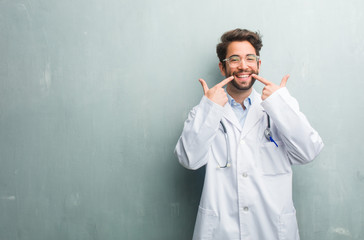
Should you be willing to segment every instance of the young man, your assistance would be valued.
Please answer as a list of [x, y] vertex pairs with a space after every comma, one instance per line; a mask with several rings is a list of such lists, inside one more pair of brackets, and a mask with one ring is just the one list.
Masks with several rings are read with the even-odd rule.
[[[292, 164], [304, 164], [313, 160], [323, 148], [322, 140], [316, 131], [312, 128], [304, 115], [300, 112], [298, 103], [289, 93], [285, 86], [289, 76], [284, 76], [279, 86], [259, 76], [261, 61], [259, 55], [262, 44], [260, 34], [243, 29], [237, 29], [224, 33], [217, 47], [217, 54], [220, 60], [219, 66], [221, 73], [227, 78], [210, 89], [204, 80], [200, 79], [204, 94], [199, 104], [192, 109], [185, 123], [184, 128], [175, 150], [181, 164], [188, 169], [197, 169], [205, 165], [206, 171], [203, 191], [196, 221], [193, 239], [202, 239], [231, 240], [235, 239], [264, 240], [273, 240], [277, 239], [298, 240], [299, 236], [295, 210], [292, 199]], [[265, 85], [261, 95], [252, 88], [256, 79]]]

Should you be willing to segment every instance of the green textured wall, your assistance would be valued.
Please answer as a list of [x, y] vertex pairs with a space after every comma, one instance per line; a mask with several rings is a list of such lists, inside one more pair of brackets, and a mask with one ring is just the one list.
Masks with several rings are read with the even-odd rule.
[[[210, 86], [222, 79], [218, 70], [215, 47], [222, 32], [238, 27], [259, 30], [263, 36], [262, 62], [261, 75], [278, 84], [284, 74], [291, 73], [287, 88], [299, 101], [302, 109], [325, 142], [324, 150], [316, 161], [306, 166], [294, 167], [294, 200], [296, 205], [302, 240], [329, 240], [364, 239], [364, 154], [362, 146], [364, 113], [362, 109], [364, 81], [360, 74], [364, 64], [364, 3], [360, 1], [290, 1], [196, 1], [68, 0], [0, 0], [0, 240], [10, 240], [157, 239], [191, 240], [204, 174], [203, 169], [195, 172], [186, 170], [179, 165], [173, 151], [188, 112], [201, 99], [202, 91], [197, 79], [204, 78]], [[263, 87], [257, 83], [258, 91]]]

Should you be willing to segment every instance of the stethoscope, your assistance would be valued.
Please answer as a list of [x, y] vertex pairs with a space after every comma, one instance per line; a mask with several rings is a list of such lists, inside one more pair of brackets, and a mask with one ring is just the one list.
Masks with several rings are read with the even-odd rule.
[[[230, 145], [228, 136], [226, 128], [223, 122], [221, 120], [220, 123], [221, 124], [223, 129], [224, 135], [226, 141], [227, 157], [226, 162], [224, 166], [220, 166], [218, 162], [218, 168], [226, 168], [231, 166], [230, 150], [229, 147]], [[266, 112], [267, 118], [267, 127], [264, 132], [264, 134], [267, 140], [274, 143], [276, 146], [277, 148], [278, 146], [278, 144], [274, 141], [270, 127], [270, 117]]]

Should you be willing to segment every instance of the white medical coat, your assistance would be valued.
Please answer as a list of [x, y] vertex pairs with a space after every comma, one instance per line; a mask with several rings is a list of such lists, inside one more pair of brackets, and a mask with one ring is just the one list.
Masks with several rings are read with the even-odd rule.
[[[292, 199], [292, 164], [304, 164], [313, 160], [319, 153], [323, 147], [323, 143], [319, 135], [311, 126], [304, 115], [300, 112], [298, 104], [285, 87], [278, 90], [262, 102], [260, 95], [256, 91], [243, 128], [239, 123], [237, 117], [228, 103], [223, 107], [211, 101], [204, 96], [199, 104], [190, 113], [185, 123], [183, 131], [176, 145], [175, 152], [181, 164], [188, 169], [197, 169], [206, 165], [205, 180], [196, 221], [193, 239], [240, 240], [298, 240], [299, 236], [295, 210]], [[218, 165], [225, 166], [227, 154], [224, 132], [219, 120], [224, 123], [228, 135], [231, 160], [231, 167], [219, 169]], [[267, 127], [267, 113], [270, 117], [271, 130], [278, 147], [265, 138], [264, 131]]]

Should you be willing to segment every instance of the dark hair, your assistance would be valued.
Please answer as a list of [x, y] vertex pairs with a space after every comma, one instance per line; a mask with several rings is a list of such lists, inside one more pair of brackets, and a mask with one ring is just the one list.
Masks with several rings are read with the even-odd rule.
[[263, 45], [262, 43], [261, 36], [258, 32], [254, 32], [244, 29], [237, 28], [237, 29], [229, 31], [225, 33], [221, 36], [221, 42], [217, 45], [216, 49], [217, 55], [224, 68], [225, 68], [225, 62], [223, 61], [226, 57], [227, 51], [227, 49], [230, 43], [236, 41], [248, 41], [255, 48], [256, 54], [256, 55], [260, 56], [260, 51]]

